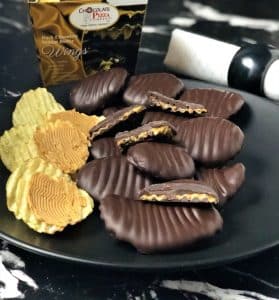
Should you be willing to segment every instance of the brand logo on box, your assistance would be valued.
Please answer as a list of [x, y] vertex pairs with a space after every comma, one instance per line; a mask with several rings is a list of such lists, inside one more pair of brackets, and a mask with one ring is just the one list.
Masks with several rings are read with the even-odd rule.
[[92, 31], [101, 30], [107, 28], [111, 26], [117, 22], [119, 18], [119, 14], [117, 8], [108, 4], [104, 3], [96, 3], [92, 4], [86, 4], [79, 7], [72, 12], [69, 19], [72, 25], [77, 28], [86, 31]]

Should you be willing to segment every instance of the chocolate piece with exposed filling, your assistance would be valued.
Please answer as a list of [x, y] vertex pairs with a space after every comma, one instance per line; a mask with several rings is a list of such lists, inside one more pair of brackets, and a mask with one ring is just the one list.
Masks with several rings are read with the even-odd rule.
[[130, 131], [126, 131], [118, 133], [115, 137], [116, 143], [121, 149], [123, 149], [133, 144], [134, 144], [148, 140], [157, 138], [167, 138], [169, 139], [173, 137], [176, 133], [176, 131], [174, 127], [169, 123], [165, 121], [154, 121], [141, 126], [135, 129]]
[[173, 99], [157, 92], [148, 92], [148, 105], [151, 107], [157, 108], [164, 111], [168, 111], [172, 113], [177, 113], [189, 115], [201, 115], [207, 112], [207, 109], [202, 105], [194, 103], [183, 101]]
[[90, 137], [92, 142], [96, 137], [97, 137], [101, 136], [106, 133], [107, 133], [122, 123], [126, 121], [127, 121], [134, 116], [143, 112], [146, 108], [145, 106], [141, 105], [134, 105], [127, 107], [117, 111], [109, 116], [104, 120], [100, 122], [90, 130]]
[[219, 202], [218, 196], [214, 190], [209, 186], [202, 182], [190, 179], [185, 179], [183, 180], [176, 180], [158, 184], [154, 184], [146, 187], [139, 193], [139, 199], [144, 201], [165, 202], [174, 202], [207, 203], [213, 203], [215, 204]]
[[145, 112], [143, 120], [142, 119], [142, 124], [144, 124], [155, 121], [166, 121], [173, 125], [176, 129], [176, 127], [181, 125], [181, 123], [188, 119], [185, 115], [181, 116], [179, 116], [175, 114], [163, 112], [152, 111], [149, 111]]
[[148, 100], [148, 95], [146, 94], [150, 91], [154, 91], [159, 92], [166, 96], [171, 97], [175, 97], [184, 89], [184, 85], [182, 81], [173, 74], [165, 73], [151, 73], [149, 74], [143, 74], [132, 76], [124, 93], [124, 101], [128, 104], [146, 104]]

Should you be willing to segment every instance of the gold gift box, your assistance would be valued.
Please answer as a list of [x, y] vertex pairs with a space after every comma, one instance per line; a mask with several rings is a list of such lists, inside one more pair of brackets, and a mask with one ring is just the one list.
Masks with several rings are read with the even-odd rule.
[[42, 80], [45, 86], [59, 84], [84, 78], [102, 69], [108, 69], [115, 66], [119, 66], [127, 68], [130, 72], [134, 72], [141, 35], [142, 27], [146, 10], [147, 0], [109, 0], [105, 1], [99, 0], [66, 0], [29, 0], [28, 2], [30, 15], [32, 24]]

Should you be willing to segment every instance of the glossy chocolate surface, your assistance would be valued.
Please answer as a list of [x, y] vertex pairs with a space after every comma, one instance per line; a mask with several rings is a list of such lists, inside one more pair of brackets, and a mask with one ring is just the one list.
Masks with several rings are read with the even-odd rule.
[[198, 171], [197, 175], [198, 179], [203, 181], [214, 189], [217, 193], [219, 197], [219, 205], [224, 205], [228, 199], [234, 195], [241, 187], [245, 180], [245, 166], [241, 163], [237, 163], [230, 166], [226, 166], [222, 168], [218, 169], [216, 168], [212, 169], [208, 169], [202, 168]]
[[181, 179], [162, 183], [150, 185], [144, 188], [139, 194], [139, 199], [144, 200], [152, 201], [173, 202], [179, 202], [202, 203], [218, 203], [218, 196], [214, 189], [205, 183], [203, 182], [191, 179]]
[[244, 98], [239, 94], [234, 92], [222, 90], [212, 89], [189, 89], [184, 92], [180, 98], [181, 101], [194, 102], [203, 105], [207, 110], [206, 116], [221, 117], [226, 119], [238, 112], [244, 104]]
[[152, 73], [148, 74], [143, 74], [132, 76], [124, 93], [124, 101], [128, 104], [144, 104], [148, 101], [148, 97], [147, 93], [150, 91], [155, 91], [163, 94], [169, 97], [175, 97], [183, 90], [184, 86], [183, 82], [174, 75], [169, 73]]
[[201, 117], [182, 122], [177, 128], [177, 133], [176, 137], [177, 142], [184, 146], [188, 153], [197, 161], [205, 165], [219, 165], [233, 158], [240, 150], [244, 141], [244, 134], [238, 126], [227, 120], [219, 118], [209, 117]]
[[170, 180], [174, 179], [191, 177], [195, 171], [195, 166], [193, 160], [189, 154], [181, 147], [176, 146], [171, 144], [152, 142], [145, 142], [133, 146], [128, 149], [127, 156], [128, 161], [142, 171], [153, 176], [154, 177], [166, 180]]
[[139, 252], [146, 253], [150, 253], [174, 250], [183, 247], [185, 247], [201, 239], [213, 236], [216, 232], [222, 228], [223, 222], [222, 218], [218, 211], [212, 207], [201, 208], [193, 206], [183, 206], [175, 205], [170, 206], [151, 203], [147, 203], [113, 195], [105, 197], [100, 206], [101, 217], [104, 221], [106, 227], [117, 239], [131, 243]]
[[113, 137], [108, 137], [106, 138], [101, 138], [94, 141], [92, 143], [90, 147], [90, 151], [94, 159], [98, 159], [107, 157], [112, 156], [116, 156], [121, 154], [121, 153], [118, 146], [116, 145], [115, 140]]
[[91, 140], [95, 139], [96, 137], [101, 136], [106, 133], [113, 129], [117, 126], [133, 117], [134, 116], [141, 113], [142, 112], [146, 109], [146, 107], [141, 105], [131, 105], [133, 106], [126, 107], [117, 111], [113, 113], [105, 119], [92, 128], [90, 132], [90, 136]]
[[113, 68], [108, 71], [102, 71], [88, 77], [82, 80], [73, 87], [70, 93], [70, 99], [71, 105], [79, 111], [85, 113], [90, 114], [97, 110], [101, 109], [106, 106], [108, 101], [112, 97], [117, 95], [123, 88], [127, 79], [128, 73], [124, 68]]
[[151, 180], [139, 171], [131, 164], [127, 160], [124, 156], [117, 156], [115, 157], [109, 157], [92, 161], [86, 164], [77, 174], [77, 182], [78, 186], [88, 192], [92, 196], [94, 200], [101, 202], [105, 196], [112, 194], [120, 195], [126, 197], [135, 199], [141, 189], [151, 184]]

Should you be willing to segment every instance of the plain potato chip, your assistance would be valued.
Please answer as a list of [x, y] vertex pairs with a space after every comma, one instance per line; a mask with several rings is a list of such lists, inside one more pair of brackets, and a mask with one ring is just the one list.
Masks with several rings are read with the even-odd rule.
[[[62, 231], [66, 225], [64, 226], [45, 223], [36, 210], [36, 215], [29, 204], [30, 200], [30, 194], [32, 179], [38, 175], [47, 177], [50, 181], [63, 182], [62, 188], [67, 188], [67, 184], [71, 187], [76, 184], [72, 182], [70, 177], [54, 166], [39, 158], [37, 158], [29, 161], [18, 168], [12, 173], [7, 182], [6, 188], [7, 198], [7, 206], [10, 211], [14, 213], [16, 218], [24, 221], [32, 229], [40, 233], [52, 234], [58, 231]], [[76, 212], [75, 217], [67, 223], [73, 225], [87, 217], [93, 210], [94, 205], [93, 200], [86, 192], [76, 187], [75, 191], [84, 201], [80, 206], [80, 210]], [[38, 199], [38, 201], [44, 201], [49, 200], [48, 196], [52, 195], [45, 191], [44, 185], [42, 185], [37, 196], [43, 196], [44, 199]], [[67, 198], [71, 201], [71, 197]]]
[[8, 170], [13, 171], [23, 163], [33, 158], [38, 157], [37, 147], [34, 141], [33, 136], [36, 129], [36, 125], [21, 125], [23, 126], [14, 127], [4, 132], [0, 139], [0, 156], [4, 164]]
[[37, 125], [42, 123], [45, 119], [47, 113], [52, 112], [56, 112], [65, 111], [64, 107], [55, 100], [54, 96], [50, 93], [44, 88], [38, 88], [35, 90], [31, 90], [23, 94], [19, 101], [17, 103], [14, 111], [12, 117], [12, 121], [14, 126], [29, 124]]

